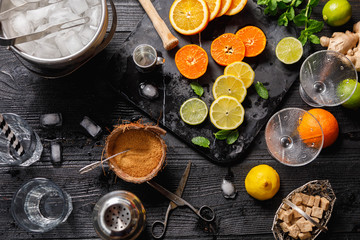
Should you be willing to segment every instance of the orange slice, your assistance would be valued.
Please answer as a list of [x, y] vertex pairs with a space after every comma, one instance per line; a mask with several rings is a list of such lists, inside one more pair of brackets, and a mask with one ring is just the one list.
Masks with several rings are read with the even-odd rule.
[[236, 36], [241, 39], [245, 46], [245, 56], [248, 57], [253, 57], [259, 55], [265, 49], [266, 43], [266, 37], [262, 30], [260, 28], [253, 26], [248, 26], [243, 28], [236, 32]]
[[223, 66], [226, 66], [234, 62], [243, 60], [245, 53], [245, 47], [243, 43], [235, 34], [229, 33], [225, 33], [214, 40], [211, 45], [211, 55], [215, 61], [219, 64]]
[[209, 16], [209, 21], [211, 21], [216, 17], [220, 10], [221, 5], [221, 1], [223, 0], [205, 0], [206, 4], [207, 3], [209, 10], [210, 18]]
[[202, 48], [194, 44], [190, 44], [185, 46], [178, 50], [175, 56], [175, 63], [178, 69], [182, 75], [189, 79], [196, 79], [200, 77], [206, 72], [208, 64], [208, 56], [205, 50]]
[[225, 14], [226, 15], [230, 15], [228, 16], [234, 15], [242, 11], [245, 6], [247, 2], [247, 0], [232, 0], [232, 3], [229, 9], [228, 10]]
[[169, 12], [169, 19], [171, 24], [175, 30], [182, 34], [187, 35], [193, 35], [198, 33], [204, 30], [208, 24], [209, 18], [209, 12], [207, 4], [204, 0], [175, 0], [172, 5]]
[[233, 0], [221, 0], [221, 5], [220, 10], [217, 15], [216, 17], [219, 17], [223, 15], [228, 11], [231, 6]]

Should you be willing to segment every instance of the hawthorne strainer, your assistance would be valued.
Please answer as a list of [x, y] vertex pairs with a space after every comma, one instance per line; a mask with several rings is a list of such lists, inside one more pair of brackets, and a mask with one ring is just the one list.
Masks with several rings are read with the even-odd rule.
[[141, 201], [132, 193], [125, 191], [114, 191], [103, 196], [96, 204], [93, 211], [93, 215], [94, 227], [97, 233], [102, 239], [107, 240], [113, 239], [126, 240], [136, 239], [142, 231], [145, 225], [146, 213]]

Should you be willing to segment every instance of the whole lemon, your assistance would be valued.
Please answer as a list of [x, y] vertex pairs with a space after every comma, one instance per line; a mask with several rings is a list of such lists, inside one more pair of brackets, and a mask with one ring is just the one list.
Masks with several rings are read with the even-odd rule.
[[245, 187], [248, 194], [255, 198], [259, 200], [267, 200], [272, 198], [278, 191], [280, 187], [280, 178], [277, 172], [271, 167], [267, 165], [264, 164], [253, 167], [246, 176], [245, 183]]
[[346, 0], [329, 0], [325, 5], [322, 12], [323, 18], [325, 22], [329, 25], [334, 27], [343, 25], [349, 21], [352, 15], [352, 8], [348, 1]]

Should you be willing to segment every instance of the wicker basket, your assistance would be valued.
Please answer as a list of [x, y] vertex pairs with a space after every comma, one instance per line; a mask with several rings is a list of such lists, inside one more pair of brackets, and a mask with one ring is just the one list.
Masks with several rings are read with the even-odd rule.
[[[285, 199], [291, 200], [296, 193], [302, 193], [310, 195], [318, 195], [327, 199], [330, 203], [329, 209], [326, 211], [324, 211], [323, 217], [319, 223], [322, 227], [326, 228], [326, 226], [331, 216], [334, 206], [336, 198], [333, 190], [328, 180], [316, 180], [309, 182], [302, 186], [296, 189], [289, 193]], [[288, 234], [283, 232], [282, 228], [280, 226], [281, 221], [278, 217], [279, 212], [285, 203], [281, 203], [275, 215], [273, 223], [272, 230], [275, 239], [280, 240], [295, 240], [290, 236]], [[315, 227], [311, 233], [311, 240], [315, 239], [321, 232], [321, 230]]]
[[110, 159], [109, 163], [110, 169], [114, 171], [116, 175], [125, 181], [139, 184], [145, 182], [154, 178], [163, 167], [166, 157], [166, 150], [167, 148], [165, 143], [161, 136], [166, 134], [166, 131], [156, 126], [146, 124], [142, 124], [138, 122], [139, 123], [133, 123], [123, 124], [115, 126], [115, 128], [107, 138], [105, 146], [105, 156], [108, 157], [117, 153], [113, 149], [113, 145], [118, 137], [123, 134], [127, 131], [132, 130], [136, 130], [145, 131], [151, 134], [160, 142], [162, 150], [162, 154], [157, 165], [150, 173], [145, 176], [139, 177], [131, 176], [123, 171], [118, 165], [115, 158]]

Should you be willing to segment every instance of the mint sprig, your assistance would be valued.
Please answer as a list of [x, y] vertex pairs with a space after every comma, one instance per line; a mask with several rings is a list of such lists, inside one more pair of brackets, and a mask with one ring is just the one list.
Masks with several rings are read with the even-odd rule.
[[231, 144], [235, 143], [239, 136], [239, 134], [238, 130], [221, 130], [215, 133], [214, 134], [216, 139], [221, 140], [226, 140], [227, 144], [231, 145]]
[[262, 83], [258, 81], [254, 86], [255, 86], [255, 89], [259, 96], [264, 99], [268, 99], [269, 98], [269, 94], [268, 91]]
[[206, 148], [210, 148], [210, 142], [207, 138], [199, 136], [197, 137], [192, 138], [192, 140], [191, 140], [193, 144]]

